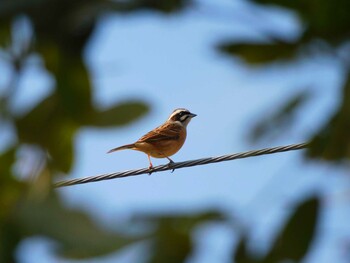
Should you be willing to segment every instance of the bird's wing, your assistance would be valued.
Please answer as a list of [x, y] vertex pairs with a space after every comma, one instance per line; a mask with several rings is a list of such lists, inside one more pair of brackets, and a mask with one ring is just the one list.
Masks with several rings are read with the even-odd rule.
[[137, 141], [140, 142], [152, 142], [164, 140], [178, 140], [179, 138], [179, 134], [183, 128], [180, 125], [176, 124], [172, 124], [166, 123], [149, 132], [143, 136]]

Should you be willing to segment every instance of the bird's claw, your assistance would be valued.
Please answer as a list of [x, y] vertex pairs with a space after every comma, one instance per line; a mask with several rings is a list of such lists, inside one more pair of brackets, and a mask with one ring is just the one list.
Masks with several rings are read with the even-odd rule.
[[148, 173], [149, 177], [153, 172], [153, 167], [151, 164], [148, 168], [149, 172]]
[[[170, 169], [171, 167], [174, 163], [174, 161], [170, 160], [168, 164], [167, 165]], [[175, 169], [174, 167], [171, 171], [172, 174], [175, 170]]]

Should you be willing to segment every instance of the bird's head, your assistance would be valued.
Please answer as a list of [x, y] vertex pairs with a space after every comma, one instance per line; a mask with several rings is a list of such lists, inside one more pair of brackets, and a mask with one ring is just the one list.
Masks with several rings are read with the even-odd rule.
[[192, 113], [188, 110], [183, 108], [177, 108], [179, 109], [175, 109], [170, 116], [169, 115], [168, 121], [175, 122], [179, 122], [186, 127], [190, 121], [193, 117], [197, 116], [197, 115]]

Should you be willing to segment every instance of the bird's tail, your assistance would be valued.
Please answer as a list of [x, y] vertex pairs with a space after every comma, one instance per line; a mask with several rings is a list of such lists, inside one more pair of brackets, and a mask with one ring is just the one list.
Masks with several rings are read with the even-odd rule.
[[132, 149], [136, 146], [133, 144], [126, 144], [128, 145], [119, 146], [121, 147], [114, 148], [108, 151], [107, 153], [111, 153], [116, 151], [128, 149]]

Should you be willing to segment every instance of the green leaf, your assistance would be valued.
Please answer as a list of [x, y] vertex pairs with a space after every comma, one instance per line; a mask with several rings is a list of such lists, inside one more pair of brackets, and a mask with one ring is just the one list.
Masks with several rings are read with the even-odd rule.
[[140, 7], [144, 8], [148, 8], [166, 13], [170, 13], [175, 11], [179, 11], [185, 7], [189, 5], [190, 1], [188, 0], [169, 0], [165, 1], [151, 0], [138, 0], [134, 2], [136, 2], [140, 3]]
[[10, 25], [9, 21], [0, 20], [0, 47], [6, 47], [9, 43], [10, 45], [11, 39], [11, 32]]
[[297, 10], [299, 11], [304, 9], [306, 5], [307, 0], [306, 1], [300, 0], [296, 0], [292, 1], [288, 0], [253, 0], [253, 2], [254, 2], [267, 5], [269, 4], [272, 5], [276, 5], [284, 7], [291, 9]]
[[56, 130], [52, 131], [50, 143], [46, 146], [49, 152], [50, 156], [49, 162], [52, 168], [56, 170], [61, 171], [67, 174], [71, 169], [74, 162], [74, 144], [75, 134], [77, 130], [76, 126], [69, 122], [63, 122], [58, 126], [56, 126]]
[[[21, 234], [17, 225], [14, 221], [12, 217], [9, 215], [3, 216], [5, 215], [0, 215], [0, 262], [16, 262], [15, 257], [16, 259], [16, 248], [19, 244], [22, 238]], [[1, 210], [2, 209], [4, 207], [0, 206]]]
[[247, 240], [243, 235], [240, 240], [236, 248], [233, 261], [236, 263], [257, 263], [260, 261], [254, 259], [254, 256], [248, 253], [247, 252], [246, 243], [247, 245]]
[[241, 43], [229, 42], [227, 43], [223, 43], [218, 46], [219, 51], [225, 54], [232, 56], [238, 56], [246, 62], [252, 65], [259, 65], [276, 61], [291, 60], [289, 59], [295, 58], [299, 50], [299, 43], [274, 42], [276, 43]]
[[21, 239], [17, 226], [14, 224], [13, 219], [11, 215], [13, 208], [17, 203], [24, 190], [24, 184], [16, 180], [14, 176], [12, 171], [12, 167], [15, 162], [16, 158], [16, 148], [14, 147], [8, 149], [4, 152], [0, 154], [0, 262], [15, 262], [15, 249], [19, 243]]
[[90, 125], [95, 126], [102, 127], [119, 126], [127, 124], [139, 118], [145, 114], [148, 110], [148, 106], [146, 106], [143, 102], [135, 101], [126, 101], [103, 111], [95, 112], [92, 117], [92, 119], [89, 123]]
[[161, 221], [158, 227], [158, 230], [156, 234], [156, 238], [153, 243], [153, 249], [154, 253], [150, 259], [149, 263], [161, 263], [165, 262], [174, 263], [185, 262], [189, 254], [191, 253], [193, 244], [192, 243], [190, 234], [188, 231], [184, 231], [180, 229], [170, 222]]
[[55, 43], [49, 43], [45, 42], [45, 45], [41, 44], [38, 48], [45, 60], [46, 68], [54, 75], [56, 80], [55, 91], [56, 106], [60, 112], [60, 115], [65, 116], [78, 124], [86, 124], [91, 118], [90, 116], [93, 111], [91, 88], [92, 89], [87, 69], [79, 53], [71, 54], [60, 49], [60, 47]]
[[312, 198], [302, 203], [291, 217], [289, 221], [279, 235], [275, 243], [270, 252], [263, 261], [263, 262], [267, 263], [272, 262], [281, 262], [287, 260], [293, 260], [297, 262], [301, 261], [308, 251], [312, 243], [315, 234], [319, 212], [320, 202], [317, 198]]
[[287, 101], [287, 102], [274, 112], [271, 113], [259, 120], [255, 125], [249, 135], [251, 141], [255, 142], [256, 141], [268, 137], [275, 137], [285, 135], [295, 121], [297, 112], [311, 97], [310, 91], [304, 90], [293, 97]]
[[308, 156], [312, 158], [319, 158], [332, 161], [340, 161], [345, 160], [350, 158], [350, 138], [349, 134], [350, 128], [350, 72], [348, 72], [347, 79], [344, 85], [343, 90], [343, 100], [340, 105], [338, 110], [330, 120], [325, 125], [317, 135], [312, 139], [308, 152]]
[[339, 44], [344, 41], [348, 40], [350, 32], [349, 26], [350, 22], [350, 16], [348, 15], [350, 8], [350, 2], [347, 0], [339, 0], [335, 1], [323, 0], [316, 1], [312, 0], [296, 0], [292, 1], [288, 0], [254, 0], [254, 2], [262, 4], [271, 4], [281, 6], [296, 11], [305, 26], [305, 34], [315, 39], [322, 39], [331, 44]]
[[1, 153], [0, 154], [0, 164], [1, 162], [0, 169], [0, 180], [5, 179], [11, 178], [12, 176], [12, 172], [11, 170], [14, 163], [16, 159], [15, 152], [16, 154], [16, 148], [14, 147], [10, 147], [12, 148], [9, 148], [5, 151]]
[[201, 213], [203, 214], [185, 216], [177, 215], [166, 215], [146, 217], [142, 216], [138, 217], [137, 219], [144, 223], [149, 222], [156, 225], [153, 237], [153, 245], [152, 249], [153, 253], [148, 262], [151, 263], [164, 263], [162, 262], [176, 263], [185, 262], [188, 257], [193, 250], [192, 235], [194, 228], [197, 226], [209, 222], [220, 221], [224, 218], [220, 213], [216, 212]]
[[6, 217], [10, 212], [12, 210], [12, 206], [16, 203], [23, 189], [24, 184], [15, 179], [13, 172], [13, 166], [15, 162], [16, 158], [16, 147], [13, 147], [0, 154], [0, 225], [1, 223], [1, 219]]
[[119, 250], [137, 241], [144, 239], [144, 237], [131, 237], [119, 234], [111, 230], [103, 228], [97, 224], [85, 213], [70, 209], [64, 207], [56, 196], [52, 194], [43, 200], [35, 200], [29, 199], [24, 202], [18, 207], [17, 214], [18, 224], [25, 235], [30, 236], [42, 235], [51, 238], [57, 242], [57, 253], [61, 256], [74, 259], [81, 259], [100, 256]]
[[18, 136], [21, 143], [28, 143], [40, 146], [43, 151], [48, 151], [51, 157], [51, 163], [55, 169], [67, 173], [71, 168], [73, 161], [73, 143], [74, 135], [77, 129], [77, 126], [65, 113], [58, 102], [57, 95], [55, 94], [45, 99], [30, 112], [16, 120], [16, 124], [18, 132]]
[[152, 0], [130, 0], [128, 1], [121, 1], [117, 2], [114, 6], [114, 9], [119, 12], [127, 12], [143, 10], [149, 10], [156, 11], [168, 14], [175, 12], [181, 11], [190, 5], [192, 1], [190, 0], [168, 0], [164, 1]]

